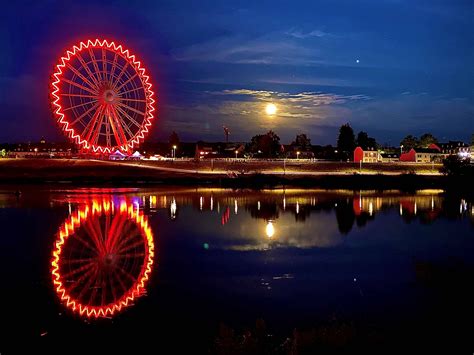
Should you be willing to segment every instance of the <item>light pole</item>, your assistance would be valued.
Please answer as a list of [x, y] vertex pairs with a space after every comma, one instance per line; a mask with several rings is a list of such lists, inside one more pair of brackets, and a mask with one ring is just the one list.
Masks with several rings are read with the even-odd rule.
[[237, 161], [238, 151], [238, 150], [235, 150], [235, 158]]
[[299, 160], [300, 151], [297, 151], [297, 160]]
[[177, 146], [175, 145], [173, 145], [173, 152], [172, 157], [175, 158], [176, 156], [176, 152]]
[[402, 153], [403, 145], [400, 145], [400, 156]]

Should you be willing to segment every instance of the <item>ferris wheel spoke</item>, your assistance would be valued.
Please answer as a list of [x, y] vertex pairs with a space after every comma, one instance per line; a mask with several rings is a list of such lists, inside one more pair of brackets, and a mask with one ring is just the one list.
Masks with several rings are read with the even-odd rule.
[[69, 110], [77, 108], [91, 104], [93, 104], [93, 103], [98, 101], [96, 100], [91, 100], [91, 101], [84, 103], [69, 107], [68, 107], [63, 110], [64, 112]]
[[96, 103], [95, 105], [90, 108], [78, 117], [72, 122], [71, 122], [70, 126], [72, 126], [76, 124], [76, 123], [80, 121], [86, 116], [93, 110], [98, 108], [99, 104], [100, 103]]
[[120, 102], [116, 104], [124, 109], [126, 109], [142, 116], [145, 117], [145, 112], [143, 112], [137, 109], [123, 103]]
[[107, 287], [106, 280], [107, 276], [105, 274], [103, 278], [102, 277], [102, 281], [101, 304], [102, 306], [106, 304], [106, 297]]
[[140, 252], [140, 253], [127, 254], [121, 255], [117, 255], [117, 258], [122, 259], [130, 259], [141, 258], [145, 256], [145, 253]]
[[136, 91], [140, 90], [144, 90], [144, 88], [142, 87], [139, 87], [132, 89], [122, 92], [120, 92], [118, 96], [121, 98], [122, 98], [122, 95], [130, 93]]
[[94, 75], [90, 69], [90, 68], [86, 62], [84, 60], [79, 53], [77, 53], [77, 57], [82, 66], [86, 71], [92, 81], [94, 81], [95, 85], [98, 86], [99, 86], [100, 83], [99, 83]]
[[113, 280], [113, 275], [116, 273], [111, 273], [107, 274], [108, 283], [110, 286], [111, 291], [114, 302], [115, 301], [118, 299], [117, 294], [116, 288], [114, 287]]
[[124, 98], [120, 98], [120, 101], [124, 101], [139, 102], [146, 103], [147, 101], [148, 100], [140, 99], [134, 99]]
[[113, 252], [116, 241], [120, 235], [120, 232], [122, 229], [123, 224], [125, 223], [126, 217], [121, 214], [115, 214], [108, 230], [108, 232], [106, 236], [106, 247], [108, 251], [112, 251]]
[[118, 273], [113, 272], [115, 273], [112, 273], [113, 277], [117, 280], [123, 291], [128, 291], [128, 289], [124, 283], [122, 279], [118, 274]]
[[139, 240], [133, 243], [129, 244], [128, 244], [123, 247], [115, 252], [118, 254], [124, 254], [140, 245], [143, 245], [143, 240]]
[[96, 95], [92, 95], [78, 94], [74, 94], [62, 93], [64, 94], [60, 94], [60, 96], [71, 97], [86, 98], [90, 98], [95, 99], [94, 101], [99, 97]]
[[80, 292], [77, 297], [77, 299], [81, 300], [84, 296], [85, 293], [89, 291], [96, 278], [91, 275], [93, 273], [97, 274], [97, 264], [96, 264], [91, 273], [86, 276], [86, 274], [82, 275], [84, 276], [84, 279], [76, 282], [78, 284], [82, 284], [84, 280], [87, 276], [88, 278], [88, 279], [85, 284], [82, 288]]
[[100, 131], [100, 127], [102, 123], [102, 119], [103, 115], [104, 107], [102, 104], [98, 110], [97, 110], [95, 115], [94, 115], [92, 120], [89, 122], [88, 126], [84, 131], [84, 133], [88, 127], [88, 129], [86, 139], [86, 141], [91, 142], [92, 142], [97, 139], [98, 135]]
[[116, 87], [116, 91], [120, 91], [120, 89], [121, 89], [130, 82], [138, 76], [138, 74], [136, 73], [133, 75], [124, 82], [117, 88]]
[[77, 234], [76, 233], [75, 239], [77, 240], [91, 251], [95, 253], [97, 252], [97, 249], [86, 240], [85, 240]]
[[113, 79], [115, 72], [116, 67], [117, 65], [118, 53], [114, 53], [114, 57], [113, 61], [112, 66], [109, 77], [111, 78], [109, 79]]
[[89, 53], [91, 60], [92, 61], [96, 76], [97, 76], [99, 82], [103, 81], [102, 80], [99, 67], [98, 68], [98, 64], [92, 49], [93, 48], [89, 47]]
[[63, 262], [71, 265], [76, 264], [80, 264], [89, 263], [93, 262], [94, 258], [90, 257], [89, 258], [85, 258], [71, 259], [65, 259]]
[[107, 78], [107, 61], [106, 52], [103, 47], [101, 50], [102, 54], [102, 66], [104, 78], [105, 81], [109, 80]]
[[102, 244], [100, 240], [100, 233], [97, 228], [96, 224], [97, 220], [96, 219], [93, 223], [89, 218], [84, 224], [84, 228], [88, 235], [91, 239], [99, 255], [103, 253], [104, 249]]
[[119, 111], [129, 119], [133, 124], [139, 128], [141, 128], [141, 125], [133, 118], [117, 105], [116, 108]]
[[67, 79], [64, 78], [61, 80], [71, 85], [82, 89], [83, 90], [88, 92], [96, 96], [98, 95], [98, 92], [93, 91], [93, 90], [86, 87], [82, 85]]
[[133, 282], [137, 281], [136, 280], [136, 277], [131, 274], [119, 265], [115, 265], [115, 269], [117, 269], [120, 273], [128, 278]]
[[89, 121], [87, 125], [84, 129], [82, 133], [82, 135], [86, 137], [85, 140], [88, 141], [89, 141], [90, 138], [93, 131], [94, 126], [96, 123], [98, 117], [103, 109], [103, 105], [101, 105], [96, 111], [93, 116], [91, 120]]
[[[124, 248], [134, 240], [137, 236], [130, 232], [129, 234], [127, 231], [127, 238], [122, 238], [119, 243], [118, 242], [114, 250], [115, 253], [118, 253], [118, 251]], [[125, 230], [124, 233], [122, 234], [125, 234]], [[139, 238], [141, 237], [139, 236], [138, 236]]]
[[126, 123], [126, 122], [123, 121], [122, 117], [120, 117], [114, 107], [113, 109], [113, 113], [120, 125], [126, 132], [129, 136], [129, 140], [130, 139], [134, 136], [129, 127]]
[[75, 68], [68, 62], [67, 65], [68, 68], [75, 74], [84, 81], [84, 82], [88, 84], [91, 89], [97, 90], [97, 86], [89, 81], [84, 75], [83, 75]]
[[116, 88], [116, 87], [120, 82], [120, 80], [125, 71], [128, 66], [128, 62], [126, 62], [117, 78], [115, 80], [113, 84], [112, 84], [114, 91]]
[[113, 114], [110, 109], [107, 109], [106, 114], [112, 128], [113, 133], [117, 144], [118, 145], [120, 146], [126, 142], [126, 139], [123, 133], [123, 130], [120, 129], [120, 123], [113, 116]]
[[93, 285], [92, 291], [89, 297], [89, 301], [88, 304], [93, 304], [94, 301], [96, 297], [98, 290], [99, 286], [98, 288], [99, 279], [101, 278], [101, 273], [97, 273], [97, 277], [95, 281], [95, 285]]
[[84, 265], [80, 267], [62, 275], [63, 279], [67, 280], [67, 279], [83, 272], [87, 273], [89, 271], [85, 271], [93, 267], [95, 264], [94, 262], [90, 262], [90, 263]]

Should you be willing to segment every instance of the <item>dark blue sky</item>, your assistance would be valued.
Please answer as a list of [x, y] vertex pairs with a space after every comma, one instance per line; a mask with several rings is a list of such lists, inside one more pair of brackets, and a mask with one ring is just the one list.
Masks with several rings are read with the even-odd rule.
[[[287, 143], [298, 133], [308, 133], [314, 144], [335, 143], [338, 126], [349, 121], [356, 130], [365, 130], [382, 143], [398, 144], [404, 135], [432, 132], [441, 139], [469, 139], [474, 130], [474, 2], [470, 0], [380, 0], [232, 1], [107, 1], [21, 1], [5, 4], [0, 19], [0, 104], [0, 141], [38, 140], [42, 136], [52, 141], [62, 137], [49, 111], [48, 92], [49, 76], [57, 59], [64, 50], [79, 41], [93, 37], [112, 39], [122, 43], [143, 60], [152, 77], [158, 95], [159, 115], [149, 139], [165, 139], [176, 129], [182, 140], [223, 139], [222, 125], [229, 126], [232, 140], [248, 140], [255, 134], [273, 128]], [[264, 113], [265, 103], [272, 101], [278, 106], [278, 115], [270, 120]]]

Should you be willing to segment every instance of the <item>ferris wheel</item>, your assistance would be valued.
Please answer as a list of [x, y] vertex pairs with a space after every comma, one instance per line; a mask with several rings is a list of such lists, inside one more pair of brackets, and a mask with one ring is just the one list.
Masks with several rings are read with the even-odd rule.
[[151, 125], [154, 117], [155, 102], [150, 79], [140, 61], [121, 45], [105, 40], [96, 39], [82, 42], [68, 50], [59, 60], [51, 79], [50, 85], [51, 89], [50, 96], [52, 111], [64, 133], [85, 151], [96, 153], [110, 153], [118, 149], [125, 152], [131, 150], [143, 140]]
[[59, 228], [58, 237], [54, 245], [51, 263], [51, 274], [55, 290], [63, 304], [68, 308], [82, 316], [93, 318], [109, 317], [133, 303], [135, 299], [143, 294], [152, 270], [154, 255], [154, 245], [152, 231], [145, 216], [134, 205], [123, 202], [116, 204], [110, 200], [93, 200], [92, 203], [86, 204], [71, 214]]

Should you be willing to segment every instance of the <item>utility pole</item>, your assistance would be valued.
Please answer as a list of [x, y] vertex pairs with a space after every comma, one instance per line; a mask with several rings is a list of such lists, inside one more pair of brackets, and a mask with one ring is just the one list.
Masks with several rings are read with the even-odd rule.
[[230, 130], [227, 128], [229, 127], [223, 126], [223, 128], [226, 140], [226, 143], [228, 143], [229, 133], [230, 135]]

